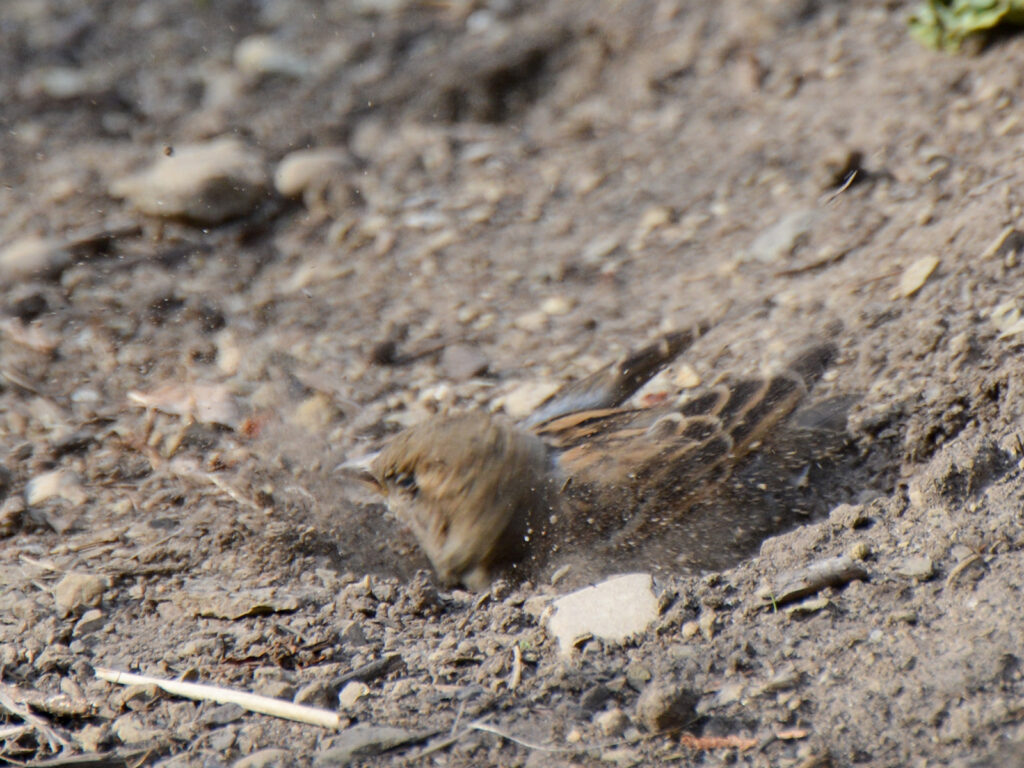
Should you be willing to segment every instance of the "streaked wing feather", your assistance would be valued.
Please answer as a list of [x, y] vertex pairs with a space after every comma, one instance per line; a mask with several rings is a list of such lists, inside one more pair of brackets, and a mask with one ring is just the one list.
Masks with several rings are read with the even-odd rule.
[[665, 366], [694, 343], [693, 342], [707, 331], [707, 324], [700, 324], [693, 329], [667, 334], [656, 342], [608, 366], [581, 380], [565, 386], [545, 401], [525, 422], [525, 426], [534, 426], [576, 411], [612, 408], [622, 404]]
[[712, 387], [675, 406], [663, 406], [647, 409], [606, 408], [561, 414], [536, 425], [532, 430], [554, 450], [554, 459], [565, 482], [563, 490], [570, 498], [584, 528], [579, 535], [598, 539], [610, 549], [635, 547], [685, 520], [690, 510], [732, 499], [731, 478], [749, 465], [744, 461], [754, 448], [775, 436], [777, 427], [793, 414], [815, 379], [833, 357], [832, 347], [823, 344], [799, 355], [799, 369], [788, 368], [779, 374], [745, 378], [720, 377]]
[[734, 441], [737, 455], [742, 455], [752, 446], [761, 440], [782, 420], [790, 414], [806, 393], [806, 389], [801, 379], [791, 374], [782, 374], [762, 381], [762, 385], [741, 411], [725, 426]]

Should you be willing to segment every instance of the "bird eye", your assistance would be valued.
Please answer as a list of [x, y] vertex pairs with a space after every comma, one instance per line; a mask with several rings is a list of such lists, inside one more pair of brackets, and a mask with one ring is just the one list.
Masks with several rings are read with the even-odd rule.
[[409, 493], [414, 494], [418, 491], [415, 475], [411, 473], [401, 472], [393, 475], [391, 479], [395, 486]]

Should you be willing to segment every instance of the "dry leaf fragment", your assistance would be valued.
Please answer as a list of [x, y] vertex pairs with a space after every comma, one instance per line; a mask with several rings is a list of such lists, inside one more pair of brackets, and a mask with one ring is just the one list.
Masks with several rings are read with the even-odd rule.
[[939, 257], [929, 255], [919, 258], [905, 269], [900, 278], [894, 298], [908, 298], [914, 295], [924, 284], [940, 263]]
[[699, 737], [689, 733], [683, 733], [680, 737], [680, 744], [693, 749], [704, 750], [731, 748], [746, 750], [755, 747], [758, 743], [757, 739], [739, 737], [734, 735], [721, 737]]
[[780, 740], [796, 740], [806, 738], [810, 733], [805, 729], [789, 729], [791, 730], [780, 731], [775, 734], [775, 737]]
[[1008, 225], [995, 237], [982, 253], [980, 257], [981, 260], [987, 260], [997, 255], [1010, 237], [1016, 230], [1012, 225]]

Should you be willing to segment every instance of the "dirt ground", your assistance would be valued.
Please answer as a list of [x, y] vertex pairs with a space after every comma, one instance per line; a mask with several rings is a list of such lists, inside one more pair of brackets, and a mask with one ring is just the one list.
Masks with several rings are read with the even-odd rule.
[[[907, 36], [905, 3], [774, 0], [765, 3], [340, 0], [138, 0], [5, 0], [0, 16], [0, 706], [0, 759], [31, 765], [255, 766], [368, 764], [495, 765], [1024, 766], [1022, 379], [1024, 200], [1024, 37], [1006, 36], [971, 56], [926, 52]], [[848, 423], [858, 471], [819, 479], [843, 501], [826, 516], [765, 542], [758, 555], [718, 574], [658, 577], [661, 612], [653, 628], [623, 645], [586, 641], [564, 658], [543, 626], [543, 605], [560, 585], [500, 583], [483, 596], [437, 586], [407, 531], [335, 468], [380, 446], [389, 435], [442, 409], [502, 409], [518, 417], [550, 391], [666, 331], [707, 319], [714, 327], [656, 387], [681, 386], [726, 370], [760, 370], [810, 338], [833, 337], [842, 351], [822, 393], [858, 396]], [[136, 171], [226, 135], [252, 177], [215, 193], [236, 207], [224, 214], [193, 213], [150, 209], [131, 188]], [[340, 728], [306, 725], [96, 679], [96, 667], [193, 680], [338, 710]], [[858, 558], [867, 576], [783, 606], [761, 596], [784, 572], [843, 554]], [[640, 698], [654, 684], [687, 696], [680, 728], [657, 729]], [[309, 173], [283, 179], [282, 160], [307, 147], [334, 150]]]

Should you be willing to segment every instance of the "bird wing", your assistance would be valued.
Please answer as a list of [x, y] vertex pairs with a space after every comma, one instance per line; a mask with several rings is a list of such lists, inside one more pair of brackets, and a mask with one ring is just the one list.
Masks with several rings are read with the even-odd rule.
[[690, 330], [668, 333], [655, 342], [617, 361], [578, 381], [565, 386], [543, 402], [525, 422], [526, 427], [538, 425], [567, 414], [579, 411], [613, 408], [622, 404], [671, 361], [688, 348], [708, 330], [708, 324], [702, 322]]
[[637, 511], [641, 505], [649, 510], [675, 510], [677, 514], [716, 493], [738, 462], [771, 438], [780, 424], [788, 419], [835, 355], [831, 344], [819, 344], [800, 353], [785, 370], [774, 374], [748, 378], [720, 377], [713, 385], [678, 404], [645, 409], [605, 408], [579, 411], [553, 417], [533, 427], [533, 431], [553, 450], [554, 460], [563, 480], [565, 491], [598, 527], [617, 532], [616, 539], [645, 523]]

